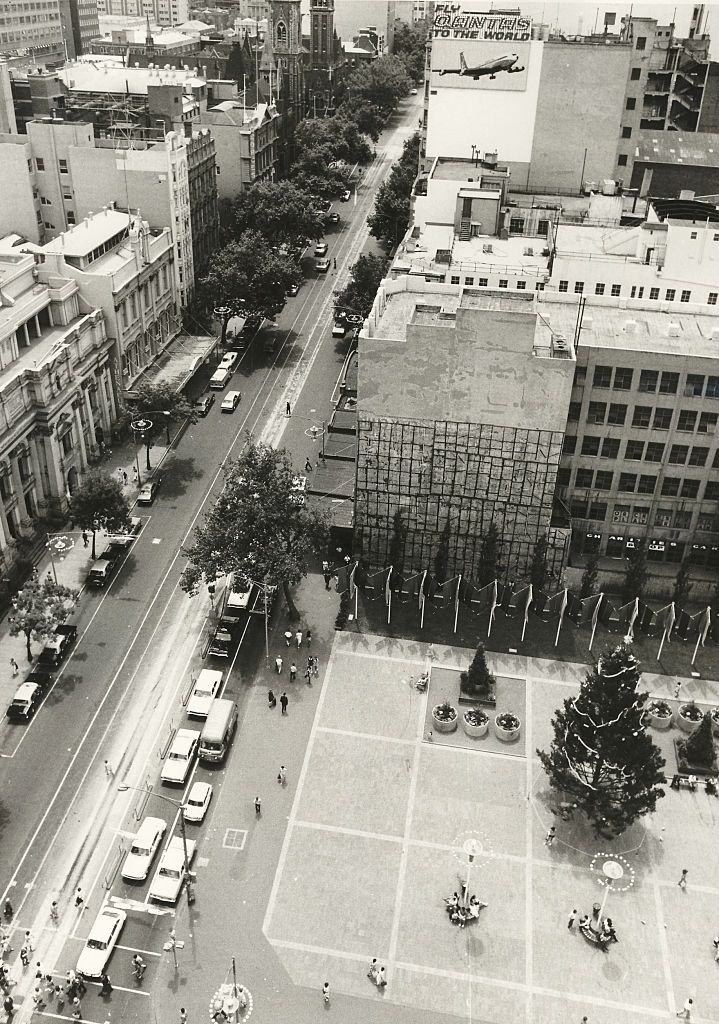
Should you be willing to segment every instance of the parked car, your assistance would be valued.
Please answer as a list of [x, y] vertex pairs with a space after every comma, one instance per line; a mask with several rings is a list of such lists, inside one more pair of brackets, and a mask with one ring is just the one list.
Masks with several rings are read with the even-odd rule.
[[148, 875], [152, 861], [158, 850], [167, 829], [167, 823], [162, 819], [148, 816], [143, 821], [134, 838], [130, 849], [124, 861], [121, 874], [124, 879], [135, 881], [144, 881]]
[[411, 91], [411, 95], [414, 96], [418, 95], [418, 91], [417, 88], [413, 88]]
[[325, 256], [328, 252], [328, 244], [325, 242], [319, 242], [315, 245], [314, 254], [315, 257], [321, 257]]
[[232, 390], [225, 395], [221, 404], [221, 412], [226, 412], [233, 413], [241, 399], [241, 392]]
[[226, 658], [230, 656], [234, 642], [233, 636], [231, 631], [234, 621], [223, 617], [215, 630], [209, 645], [209, 654], [218, 657]]
[[63, 623], [56, 627], [53, 636], [47, 640], [38, 658], [38, 666], [56, 666], [64, 659], [77, 636], [77, 627], [71, 624]]
[[328, 216], [328, 222], [336, 225], [340, 223], [340, 215], [336, 211], [332, 211]]
[[161, 773], [161, 781], [166, 783], [183, 784], [188, 774], [197, 752], [200, 733], [194, 730], [179, 729], [176, 734], [168, 752]]
[[332, 328], [332, 337], [344, 337], [346, 333], [346, 326], [343, 322], [334, 321]]
[[220, 670], [202, 669], [198, 677], [191, 694], [186, 709], [188, 716], [193, 717], [206, 718], [213, 700], [217, 696], [223, 682], [223, 674]]
[[88, 573], [87, 580], [88, 584], [97, 587], [103, 587], [112, 576], [118, 567], [125, 553], [125, 546], [121, 543], [112, 542], [93, 563]]
[[330, 260], [327, 258], [323, 258], [321, 259], [315, 259], [315, 268], [317, 272], [322, 273], [327, 273], [330, 267]]
[[76, 965], [76, 972], [87, 978], [97, 978], [103, 973], [113, 949], [118, 940], [126, 919], [126, 911], [105, 905], [101, 910], [92, 927]]
[[287, 297], [295, 297], [298, 293], [302, 282], [294, 282], [287, 288]]
[[226, 367], [233, 373], [239, 358], [239, 354], [234, 351], [228, 351], [223, 356], [217, 368]]
[[205, 782], [197, 781], [192, 784], [187, 800], [184, 806], [184, 817], [186, 822], [199, 823], [203, 821], [212, 797], [212, 786]]
[[[185, 874], [185, 849], [182, 836], [173, 836], [162, 855], [156, 872], [150, 885], [148, 893], [149, 897], [162, 902], [175, 903], [180, 894]], [[196, 849], [196, 840], [186, 839], [187, 856], [188, 866], [192, 863]]]
[[344, 202], [348, 202], [351, 198], [351, 194], [352, 194], [350, 189], [345, 189], [342, 193], [340, 197], [340, 201]]
[[141, 489], [136, 499], [138, 504], [149, 505], [153, 503], [161, 485], [162, 479], [162, 473], [147, 481]]
[[108, 542], [126, 548], [130, 546], [143, 527], [143, 521], [141, 517], [137, 516], [133, 516], [128, 519], [126, 526], [114, 532], [106, 532], [105, 537]]
[[196, 400], [193, 407], [196, 415], [203, 417], [207, 416], [215, 401], [215, 396], [213, 393], [209, 392]]
[[36, 683], [25, 680], [17, 689], [6, 713], [8, 718], [12, 721], [28, 721], [32, 718], [42, 701], [45, 690]]

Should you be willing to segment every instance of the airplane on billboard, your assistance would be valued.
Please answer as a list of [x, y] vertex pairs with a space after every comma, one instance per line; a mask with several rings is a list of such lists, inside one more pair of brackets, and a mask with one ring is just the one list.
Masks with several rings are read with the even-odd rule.
[[522, 72], [526, 69], [522, 66], [517, 67], [518, 55], [514, 53], [495, 58], [473, 67], [468, 66], [463, 53], [460, 53], [460, 69], [444, 69], [439, 71], [439, 75], [456, 74], [463, 76], [469, 76], [476, 80], [482, 77], [489, 77], [491, 81], [496, 78], [496, 73], [504, 71], [509, 74]]

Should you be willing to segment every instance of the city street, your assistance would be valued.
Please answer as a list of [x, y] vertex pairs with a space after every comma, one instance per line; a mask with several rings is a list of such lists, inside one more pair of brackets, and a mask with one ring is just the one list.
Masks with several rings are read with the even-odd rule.
[[[338, 269], [322, 277], [307, 264], [308, 277], [296, 298], [289, 299], [274, 329], [280, 341], [270, 355], [259, 336], [243, 355], [230, 384], [243, 394], [233, 415], [221, 414], [218, 400], [206, 418], [189, 427], [163, 460], [163, 485], [153, 505], [141, 511], [146, 524], [113, 582], [102, 592], [83, 590], [77, 611], [78, 641], [41, 710], [29, 725], [0, 725], [2, 792], [0, 799], [1, 891], [14, 905], [12, 953], [5, 959], [16, 979], [21, 977], [18, 955], [24, 929], [31, 929], [43, 969], [63, 974], [74, 964], [90, 927], [107, 894], [128, 908], [127, 922], [108, 968], [115, 990], [110, 1005], [97, 1004], [91, 989], [84, 1001], [84, 1020], [176, 1020], [175, 1003], [192, 1007], [196, 1020], [227, 971], [239, 914], [271, 883], [293, 789], [281, 790], [264, 835], [238, 871], [237, 848], [252, 839], [251, 805], [238, 809], [230, 798], [243, 774], [265, 757], [277, 758], [273, 738], [247, 736], [243, 718], [258, 700], [266, 705], [266, 685], [251, 687], [256, 671], [265, 672], [261, 618], [250, 620], [237, 658], [225, 682], [226, 693], [240, 705], [240, 725], [227, 766], [197, 775], [214, 784], [213, 800], [203, 825], [188, 825], [188, 836], [199, 840], [196, 859], [197, 899], [190, 916], [181, 896], [178, 917], [151, 914], [146, 899], [148, 886], [122, 883], [118, 868], [137, 825], [131, 814], [160, 816], [168, 822], [167, 838], [177, 831], [177, 810], [154, 796], [116, 793], [118, 783], [150, 788], [179, 801], [184, 790], [159, 786], [159, 768], [173, 729], [187, 726], [181, 699], [200, 668], [210, 602], [206, 594], [189, 601], [177, 586], [184, 561], [180, 548], [191, 541], [193, 528], [221, 486], [223, 461], [241, 453], [247, 431], [272, 444], [289, 446], [298, 468], [319, 448], [309, 429], [328, 417], [331, 396], [347, 347], [331, 339], [333, 296], [367, 242], [366, 218], [377, 190], [415, 125], [419, 106], [414, 100], [405, 102], [385, 131], [352, 203], [334, 204], [343, 221], [325, 236]], [[314, 712], [313, 689], [292, 719], [287, 761], [298, 767]], [[256, 945], [253, 972], [257, 1019], [273, 1019], [263, 1008], [262, 971], [272, 990], [272, 951]], [[323, 643], [330, 643], [337, 596], [326, 594], [320, 578], [315, 607]], [[176, 974], [172, 955], [161, 951], [171, 926], [185, 943]], [[132, 979], [130, 957], [139, 950], [150, 966], [141, 984]], [[31, 989], [31, 971], [13, 989], [18, 1007]], [[8, 704], [15, 683], [6, 677], [0, 696]], [[50, 901], [59, 902], [60, 923], [50, 922]], [[275, 613], [274, 631], [284, 631], [284, 610]], [[84, 909], [74, 908], [77, 886], [83, 888]], [[70, 1017], [70, 1011], [51, 1004], [45, 1012]], [[251, 910], [261, 922], [265, 904]]]

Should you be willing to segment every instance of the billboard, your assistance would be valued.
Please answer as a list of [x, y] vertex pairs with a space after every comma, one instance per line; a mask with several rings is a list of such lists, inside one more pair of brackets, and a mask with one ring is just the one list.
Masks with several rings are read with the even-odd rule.
[[472, 11], [464, 11], [458, 3], [435, 3], [432, 35], [436, 39], [440, 38], [468, 40], [493, 40], [507, 42], [525, 42], [531, 39], [531, 19], [514, 12]]
[[441, 37], [433, 40], [431, 87], [519, 92], [527, 89], [531, 50], [530, 42], [507, 42], [488, 38], [463, 40]]

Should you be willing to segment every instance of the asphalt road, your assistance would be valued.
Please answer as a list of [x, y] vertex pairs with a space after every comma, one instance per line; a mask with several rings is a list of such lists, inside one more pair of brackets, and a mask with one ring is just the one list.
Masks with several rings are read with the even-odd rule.
[[[174, 726], [186, 724], [180, 703], [191, 673], [202, 665], [200, 654], [209, 602], [199, 598], [190, 602], [177, 586], [184, 559], [179, 548], [190, 540], [195, 522], [221, 486], [223, 461], [240, 453], [248, 430], [272, 443], [289, 443], [299, 470], [312, 444], [310, 426], [326, 417], [345, 345], [331, 338], [332, 291], [345, 283], [347, 271], [367, 243], [366, 220], [378, 184], [387, 175], [418, 115], [415, 101], [393, 119], [377, 146], [377, 158], [366, 171], [355, 202], [336, 205], [343, 222], [328, 231], [329, 256], [337, 260], [337, 272], [316, 276], [308, 260], [308, 279], [278, 318], [279, 344], [270, 356], [258, 336], [242, 358], [229, 387], [242, 391], [242, 401], [233, 415], [221, 414], [219, 398], [207, 417], [190, 427], [164, 462], [163, 486], [127, 559], [110, 586], [101, 594], [85, 591], [78, 610], [79, 640], [44, 705], [30, 726], [0, 726], [0, 752], [16, 748], [18, 729], [26, 734], [14, 757], [1, 760], [0, 819], [0, 892], [10, 895], [15, 909], [15, 959], [24, 927], [33, 929], [44, 964], [63, 972], [73, 963], [107, 888], [115, 898], [144, 902], [147, 887], [121, 884], [117, 870], [134, 823], [127, 811], [143, 803], [140, 794], [116, 795], [116, 781], [120, 778], [133, 785], [157, 786], [161, 754]], [[112, 1008], [115, 1019], [145, 1021], [159, 1010], [149, 993], [170, 918], [130, 910], [121, 942], [128, 952], [116, 951], [110, 968], [116, 990]], [[229, 694], [243, 706], [242, 678], [252, 677], [261, 659], [261, 621], [252, 620], [227, 684]], [[194, 829], [200, 838], [224, 812], [223, 771], [212, 773], [216, 791], [208, 822]], [[152, 796], [140, 812], [167, 818], [171, 833], [176, 824], [176, 810]], [[139, 948], [150, 965], [141, 987], [132, 980], [128, 959]], [[62, 914], [59, 928], [49, 927], [48, 907], [57, 898]], [[74, 892], [80, 884], [86, 898], [85, 911], [74, 911]], [[102, 767], [107, 757], [116, 775], [109, 780]], [[102, 1019], [100, 1011], [84, 1009], [87, 1019]], [[284, 415], [288, 400], [294, 412], [291, 420]], [[202, 863], [202, 840], [197, 863]]]

